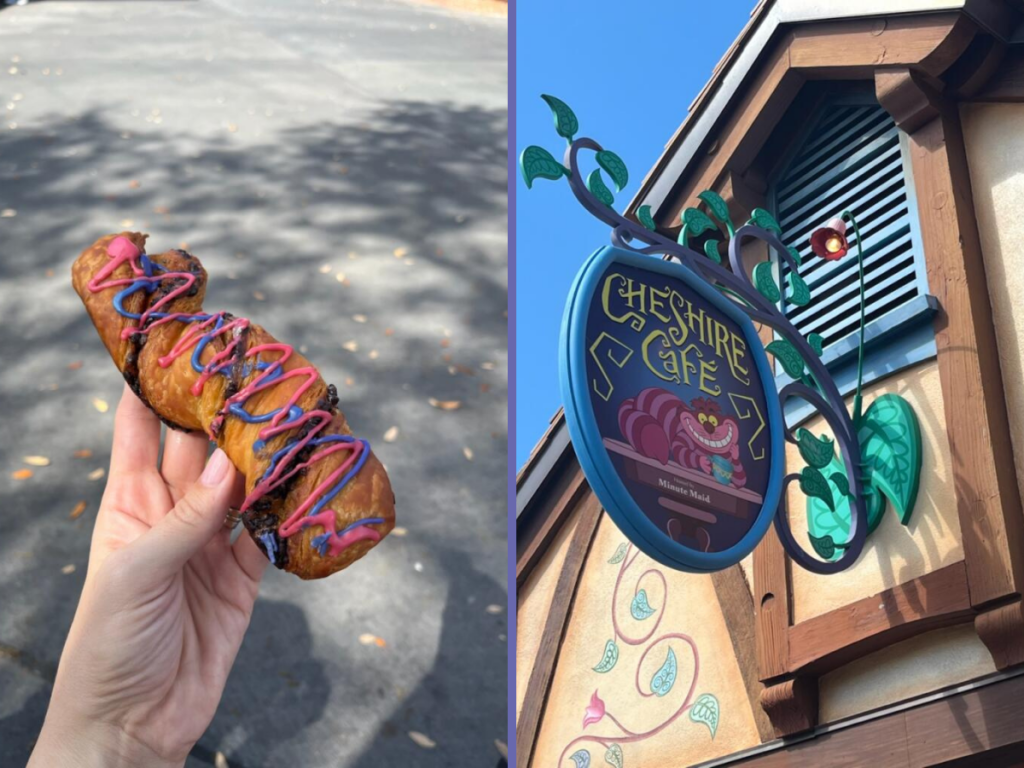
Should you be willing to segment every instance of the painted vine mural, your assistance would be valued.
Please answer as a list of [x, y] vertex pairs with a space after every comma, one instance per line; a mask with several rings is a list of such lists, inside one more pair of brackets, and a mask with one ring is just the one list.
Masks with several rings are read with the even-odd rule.
[[[622, 542], [607, 563], [619, 566], [612, 595], [610, 614], [613, 637], [607, 641], [599, 662], [592, 670], [597, 677], [596, 686], [584, 711], [581, 734], [570, 741], [560, 754], [557, 765], [561, 766], [570, 759], [576, 768], [589, 768], [592, 764], [594, 746], [604, 749], [604, 761], [615, 768], [625, 768], [625, 756], [623, 747], [649, 739], [667, 728], [688, 712], [690, 721], [707, 727], [713, 740], [718, 729], [720, 713], [719, 702], [712, 693], [704, 693], [694, 698], [700, 671], [699, 649], [691, 636], [678, 632], [658, 633], [663, 616], [663, 606], [668, 600], [667, 580], [659, 567], [649, 567], [635, 577], [629, 612], [640, 631], [619, 624], [618, 597], [625, 577], [641, 553], [626, 542]], [[613, 714], [609, 705], [600, 695], [600, 676], [610, 672], [620, 663], [620, 652], [643, 649], [635, 662], [634, 688], [641, 699], [660, 698], [686, 691], [678, 708], [667, 718], [646, 730], [632, 730]], [[680, 682], [678, 652], [692, 654], [693, 672], [688, 682]], [[659, 582], [662, 588], [662, 605], [652, 605], [646, 587]], [[642, 678], [641, 674], [649, 657], [664, 660], [654, 672]], [[591, 725], [601, 725], [605, 732], [587, 732]]]
[[[782, 229], [769, 211], [755, 207], [748, 221], [737, 228], [722, 197], [710, 189], [699, 194], [696, 204], [681, 211], [679, 234], [674, 242], [657, 229], [649, 204], [637, 207], [634, 221], [614, 211], [614, 194], [605, 181], [605, 174], [618, 193], [628, 185], [629, 175], [625, 161], [590, 138], [576, 138], [580, 122], [567, 104], [551, 95], [542, 96], [552, 112], [556, 133], [568, 142], [563, 163], [541, 146], [529, 145], [520, 154], [520, 169], [528, 189], [536, 179], [567, 179], [574, 194], [591, 214], [611, 225], [614, 246], [654, 257], [666, 255], [699, 274], [718, 290], [738, 303], [752, 320], [774, 329], [776, 337], [765, 347], [785, 374], [778, 395], [784, 406], [789, 398], [807, 401], [825, 421], [832, 434], [815, 434], [804, 427], [786, 429], [785, 440], [797, 446], [805, 467], [785, 475], [782, 498], [774, 523], [788, 555], [803, 567], [817, 573], [835, 573], [852, 565], [861, 554], [866, 536], [879, 526], [888, 501], [904, 525], [908, 524], [918, 492], [921, 466], [921, 438], [918, 420], [909, 403], [896, 393], [879, 396], [864, 410], [862, 396], [865, 337], [865, 286], [864, 251], [856, 217], [850, 209], [814, 231], [804, 252], [781, 242]], [[826, 365], [825, 339], [817, 333], [802, 334], [785, 316], [784, 305], [807, 306], [822, 275], [805, 280], [801, 268], [807, 259], [838, 261], [850, 253], [849, 227], [855, 238], [860, 307], [857, 383], [851, 415]], [[806, 497], [807, 540], [818, 558], [810, 557], [794, 538], [785, 508], [786, 489], [795, 482]], [[740, 256], [740, 245], [755, 238], [767, 244], [778, 258], [763, 260], [748, 275]], [[579, 153], [592, 150], [597, 167], [586, 175], [579, 167]]]

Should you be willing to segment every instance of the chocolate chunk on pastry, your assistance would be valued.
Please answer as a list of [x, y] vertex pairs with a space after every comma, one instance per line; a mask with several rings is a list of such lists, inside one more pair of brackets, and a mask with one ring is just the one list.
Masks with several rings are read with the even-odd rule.
[[277, 341], [262, 326], [226, 312], [207, 313], [202, 308], [208, 275], [198, 260], [181, 249], [155, 255], [145, 254], [145, 234], [127, 232], [101, 237], [72, 264], [72, 281], [111, 357], [133, 390], [168, 426], [178, 430], [204, 432], [221, 447], [246, 479], [246, 499], [241, 511], [245, 528], [274, 564], [305, 579], [325, 577], [362, 557], [394, 527], [394, 498], [386, 472], [366, 441], [353, 437], [338, 404], [336, 389], [327, 385], [309, 361], [290, 346]]

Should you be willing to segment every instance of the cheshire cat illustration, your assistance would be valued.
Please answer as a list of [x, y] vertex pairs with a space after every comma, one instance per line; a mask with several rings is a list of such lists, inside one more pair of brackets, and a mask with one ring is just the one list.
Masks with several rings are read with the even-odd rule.
[[620, 430], [627, 441], [640, 454], [666, 465], [671, 460], [686, 468], [693, 469], [706, 473], [722, 484], [740, 488], [745, 486], [747, 477], [739, 456], [739, 428], [735, 419], [724, 415], [718, 402], [708, 398], [698, 397], [687, 403], [665, 389], [654, 387], [643, 390], [634, 397], [625, 399], [620, 405], [618, 415]]

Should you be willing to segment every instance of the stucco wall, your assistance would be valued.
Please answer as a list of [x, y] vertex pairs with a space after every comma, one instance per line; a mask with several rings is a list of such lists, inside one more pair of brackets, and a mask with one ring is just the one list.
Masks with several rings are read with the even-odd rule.
[[[839, 576], [816, 575], [797, 566], [792, 567], [792, 592], [794, 621], [799, 622], [885, 590], [964, 558], [951, 469], [950, 449], [937, 364], [931, 360], [867, 388], [864, 399], [865, 408], [877, 397], [885, 393], [898, 393], [911, 404], [920, 421], [923, 449], [922, 470], [919, 494], [908, 526], [903, 526], [889, 504], [878, 528], [871, 534], [861, 558]], [[807, 503], [797, 484], [791, 484], [788, 500], [789, 516], [794, 533], [808, 551], [812, 551], [807, 536]], [[787, 471], [797, 471], [805, 465], [795, 446], [787, 445]], [[803, 425], [816, 434], [827, 433], [819, 417]]]
[[971, 181], [1000, 358], [1018, 481], [1024, 493], [1024, 246], [1024, 104], [966, 104], [960, 109], [967, 150]]
[[[756, 727], [710, 576], [669, 571], [632, 548], [619, 563], [611, 563], [626, 541], [609, 517], [603, 516], [585, 566], [536, 745], [533, 768], [563, 768], [577, 750], [588, 750], [592, 766], [605, 765], [606, 750], [617, 742], [627, 766], [684, 766], [759, 744]], [[595, 671], [605, 657], [608, 640], [614, 640], [618, 656], [608, 671]], [[597, 720], [584, 726], [585, 713], [595, 692], [602, 703], [590, 712]], [[707, 693], [717, 702], [718, 720], [714, 739], [708, 723], [713, 707]], [[671, 648], [675, 661], [675, 676], [664, 669]], [[634, 602], [642, 589], [647, 600]]]

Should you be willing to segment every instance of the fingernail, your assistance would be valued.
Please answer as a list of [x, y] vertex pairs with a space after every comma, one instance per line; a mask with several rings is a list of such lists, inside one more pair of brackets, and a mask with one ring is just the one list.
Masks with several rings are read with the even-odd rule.
[[225, 453], [218, 447], [208, 461], [200, 479], [201, 484], [210, 487], [214, 487], [218, 485], [223, 481], [232, 465]]

